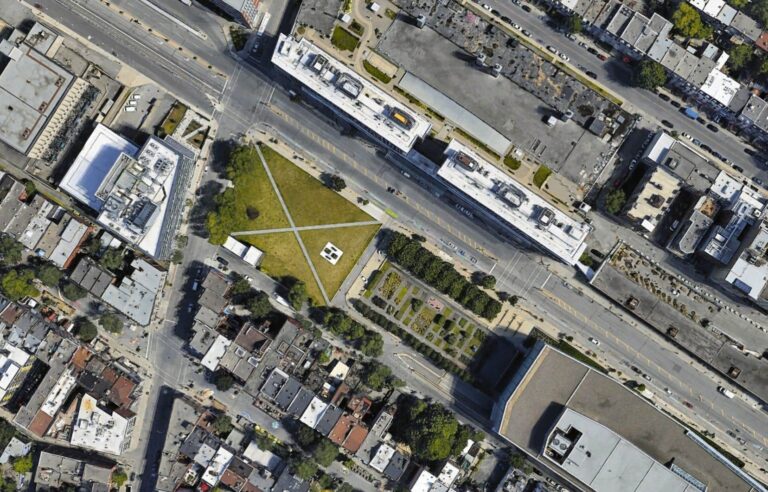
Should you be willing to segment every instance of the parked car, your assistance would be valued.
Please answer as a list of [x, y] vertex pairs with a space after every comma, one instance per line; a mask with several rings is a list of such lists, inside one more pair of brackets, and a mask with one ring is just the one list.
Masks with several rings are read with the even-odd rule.
[[758, 177], [754, 176], [756, 177], [752, 177], [752, 181], [758, 185], [761, 186], [763, 186], [764, 183], [763, 180]]
[[591, 337], [590, 336], [589, 341], [596, 346], [600, 346], [600, 342], [598, 339]]
[[720, 130], [719, 129], [716, 125], [710, 123], [706, 125], [706, 128], [711, 131], [715, 133], [716, 133]]
[[603, 54], [598, 54], [597, 57], [599, 59], [602, 61], [606, 61], [607, 60], [607, 56]]
[[717, 389], [721, 394], [730, 399], [734, 398], [736, 396], [735, 393], [720, 385]]
[[661, 124], [666, 127], [669, 128], [674, 128], [674, 125], [670, 122], [667, 120], [661, 120]]
[[586, 75], [590, 77], [591, 78], [596, 79], [598, 78], [597, 74], [591, 71], [586, 71]]
[[671, 100], [670, 103], [672, 105], [675, 107], [680, 108], [681, 106], [681, 105], [678, 101], [674, 100]]
[[745, 172], [744, 171], [744, 169], [736, 164], [732, 164], [732, 168], [737, 171], [741, 173]]
[[522, 5], [522, 9], [527, 12], [531, 12], [531, 7], [527, 5]]
[[227, 260], [220, 256], [219, 256], [215, 259], [222, 265], [226, 266], [230, 263]]
[[667, 95], [663, 93], [658, 93], [658, 97], [663, 100], [665, 101], [669, 101], [670, 99], [671, 98]]
[[693, 138], [692, 141], [693, 144], [697, 146], [701, 146], [702, 144], [703, 143], [699, 140], [695, 138]]
[[706, 120], [705, 120], [701, 117], [697, 117], [696, 120], [697, 121], [701, 124], [706, 124]]
[[704, 150], [708, 152], [711, 152], [712, 150], [710, 146], [706, 144], [702, 143], [700, 147]]
[[531, 33], [528, 31], [524, 29], [520, 32], [522, 32], [522, 34], [528, 37], [531, 37]]
[[593, 47], [588, 47], [587, 50], [590, 54], [597, 55], [600, 53]]
[[521, 26], [520, 25], [515, 23], [511, 23], [511, 25], [514, 29], [519, 30], [521, 29]]
[[566, 62], [570, 61], [569, 57], [566, 55], [562, 53], [559, 53], [558, 55], [562, 60]]
[[545, 48], [552, 53], [557, 55], [559, 53], [557, 49], [551, 45], [549, 45]]

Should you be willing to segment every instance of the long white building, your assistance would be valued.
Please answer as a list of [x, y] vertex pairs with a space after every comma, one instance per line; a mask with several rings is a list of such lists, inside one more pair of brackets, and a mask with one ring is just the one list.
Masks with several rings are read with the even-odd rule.
[[309, 91], [311, 95], [375, 139], [389, 148], [405, 154], [410, 150], [419, 138], [424, 138], [432, 126], [429, 121], [368, 81], [307, 39], [297, 40], [281, 33], [271, 61], [279, 68], [303, 85], [305, 91]]
[[570, 265], [574, 265], [586, 248], [586, 239], [591, 230], [591, 225], [576, 220], [555, 208], [544, 199], [475, 153], [467, 146], [456, 140], [452, 140], [445, 152], [446, 158], [436, 175], [463, 196], [479, 206], [489, 215], [502, 225], [512, 229], [554, 257]]

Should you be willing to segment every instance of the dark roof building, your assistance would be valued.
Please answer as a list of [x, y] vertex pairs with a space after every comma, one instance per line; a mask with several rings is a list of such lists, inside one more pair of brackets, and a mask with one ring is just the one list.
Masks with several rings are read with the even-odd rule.
[[324, 436], [328, 436], [332, 431], [343, 413], [342, 409], [332, 405], [329, 405], [326, 409], [319, 421], [314, 429]]

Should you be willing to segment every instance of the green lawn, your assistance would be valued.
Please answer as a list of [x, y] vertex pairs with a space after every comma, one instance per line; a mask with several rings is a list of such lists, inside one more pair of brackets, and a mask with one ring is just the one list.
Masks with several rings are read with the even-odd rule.
[[339, 26], [336, 26], [332, 34], [331, 41], [335, 47], [343, 51], [354, 51], [357, 47], [359, 43], [359, 39], [347, 30]]
[[247, 236], [239, 236], [238, 239], [254, 246], [265, 252], [261, 268], [263, 272], [273, 277], [292, 276], [305, 282], [308, 293], [317, 304], [323, 304], [323, 297], [315, 281], [309, 266], [306, 262], [298, 242], [292, 232]]
[[541, 165], [537, 170], [534, 175], [533, 180], [533, 184], [540, 189], [547, 179], [551, 174], [552, 170], [547, 167], [548, 166]]
[[313, 225], [370, 221], [374, 219], [334, 191], [326, 187], [317, 179], [300, 169], [274, 150], [266, 146], [261, 146], [262, 152], [297, 227]]
[[[301, 237], [329, 298], [332, 298], [356, 263], [367, 246], [379, 230], [380, 224], [343, 228], [313, 230], [300, 232]], [[320, 252], [327, 242], [331, 242], [344, 252], [335, 266], [320, 256]]]
[[383, 83], [387, 84], [391, 81], [392, 77], [391, 77], [375, 66], [366, 60], [364, 60], [363, 63], [365, 69], [369, 74]]
[[171, 109], [161, 125], [160, 131], [161, 137], [172, 134], [184, 117], [188, 108], [183, 104], [177, 101], [173, 105]]

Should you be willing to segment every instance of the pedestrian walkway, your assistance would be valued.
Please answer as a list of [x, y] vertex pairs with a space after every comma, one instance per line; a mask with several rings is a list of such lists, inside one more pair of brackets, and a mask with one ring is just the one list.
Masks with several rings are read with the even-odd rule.
[[295, 230], [300, 231], [317, 230], [326, 229], [345, 228], [379, 224], [379, 221], [360, 221], [362, 222], [342, 223], [328, 224], [296, 227], [268, 229], [245, 231], [233, 232], [229, 235], [235, 236], [242, 235], [255, 235], [276, 233], [291, 232]]

